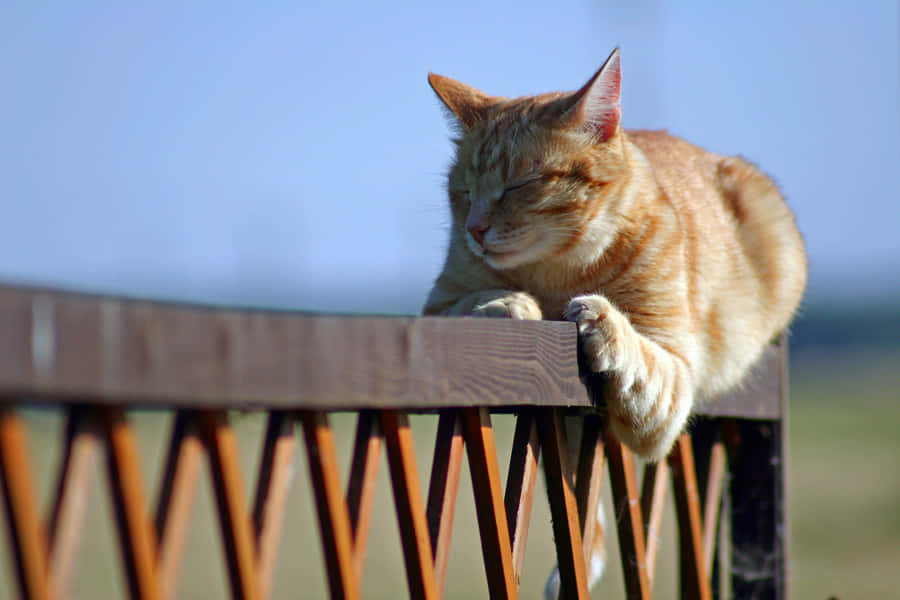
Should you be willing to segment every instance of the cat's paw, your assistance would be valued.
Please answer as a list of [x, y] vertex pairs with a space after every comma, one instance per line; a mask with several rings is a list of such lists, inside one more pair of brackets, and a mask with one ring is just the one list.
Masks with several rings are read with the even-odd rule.
[[573, 298], [569, 303], [564, 315], [566, 319], [577, 324], [584, 354], [592, 371], [599, 372], [613, 371], [620, 368], [623, 356], [623, 346], [624, 338], [620, 321], [623, 317], [604, 296], [596, 295], [584, 295]]
[[483, 317], [509, 318], [523, 320], [539, 320], [543, 317], [540, 307], [533, 297], [523, 292], [515, 292], [490, 300], [475, 306], [472, 312], [472, 316]]

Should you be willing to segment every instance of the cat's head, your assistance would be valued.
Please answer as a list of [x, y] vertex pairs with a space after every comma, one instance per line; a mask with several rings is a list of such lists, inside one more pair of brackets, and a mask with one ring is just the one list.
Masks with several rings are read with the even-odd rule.
[[491, 96], [457, 81], [430, 73], [428, 81], [443, 103], [457, 129], [456, 156], [449, 174], [448, 188], [453, 217], [470, 250], [496, 269], [510, 269], [570, 252], [589, 234], [605, 201], [627, 177], [620, 125], [620, 60], [617, 48], [591, 79], [577, 92], [545, 94], [514, 99]]

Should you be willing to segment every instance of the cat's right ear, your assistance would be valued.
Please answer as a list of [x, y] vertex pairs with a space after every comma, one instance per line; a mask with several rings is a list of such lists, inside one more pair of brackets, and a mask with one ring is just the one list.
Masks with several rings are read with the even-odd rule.
[[496, 103], [501, 99], [487, 95], [477, 89], [447, 77], [429, 72], [428, 82], [445, 107], [464, 130], [469, 130], [478, 122], [485, 118], [488, 107]]

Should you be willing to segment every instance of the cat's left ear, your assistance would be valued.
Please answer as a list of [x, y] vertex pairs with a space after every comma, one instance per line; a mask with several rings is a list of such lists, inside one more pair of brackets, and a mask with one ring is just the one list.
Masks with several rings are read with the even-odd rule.
[[597, 141], [605, 141], [613, 135], [618, 127], [621, 119], [621, 108], [620, 101], [621, 79], [620, 50], [616, 47], [603, 65], [583, 87], [565, 99], [563, 122], [566, 126], [583, 128], [593, 134]]
[[428, 82], [447, 110], [461, 126], [463, 130], [469, 130], [478, 122], [486, 118], [487, 108], [503, 100], [501, 98], [490, 96], [472, 87], [450, 78], [429, 72]]

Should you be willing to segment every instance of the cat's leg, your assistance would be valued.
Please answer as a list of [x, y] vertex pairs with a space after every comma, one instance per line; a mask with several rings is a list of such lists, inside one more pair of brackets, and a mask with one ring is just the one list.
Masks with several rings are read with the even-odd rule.
[[[601, 295], [583, 295], [570, 300], [565, 317], [577, 324], [584, 352], [591, 369], [596, 372], [606, 372], [609, 376], [606, 398], [611, 428], [620, 440], [641, 456], [653, 460], [660, 460], [665, 456], [684, 427], [693, 402], [693, 390], [687, 359], [688, 352], [665, 348], [655, 341], [635, 330], [626, 316]], [[684, 333], [683, 340], [690, 340], [690, 333]]]
[[[450, 316], [463, 316], [470, 315], [474, 316], [537, 320], [542, 319], [542, 312], [536, 299], [525, 292], [505, 290], [483, 290], [466, 295], [440, 310], [439, 314]], [[426, 314], [430, 314], [427, 307]]]

